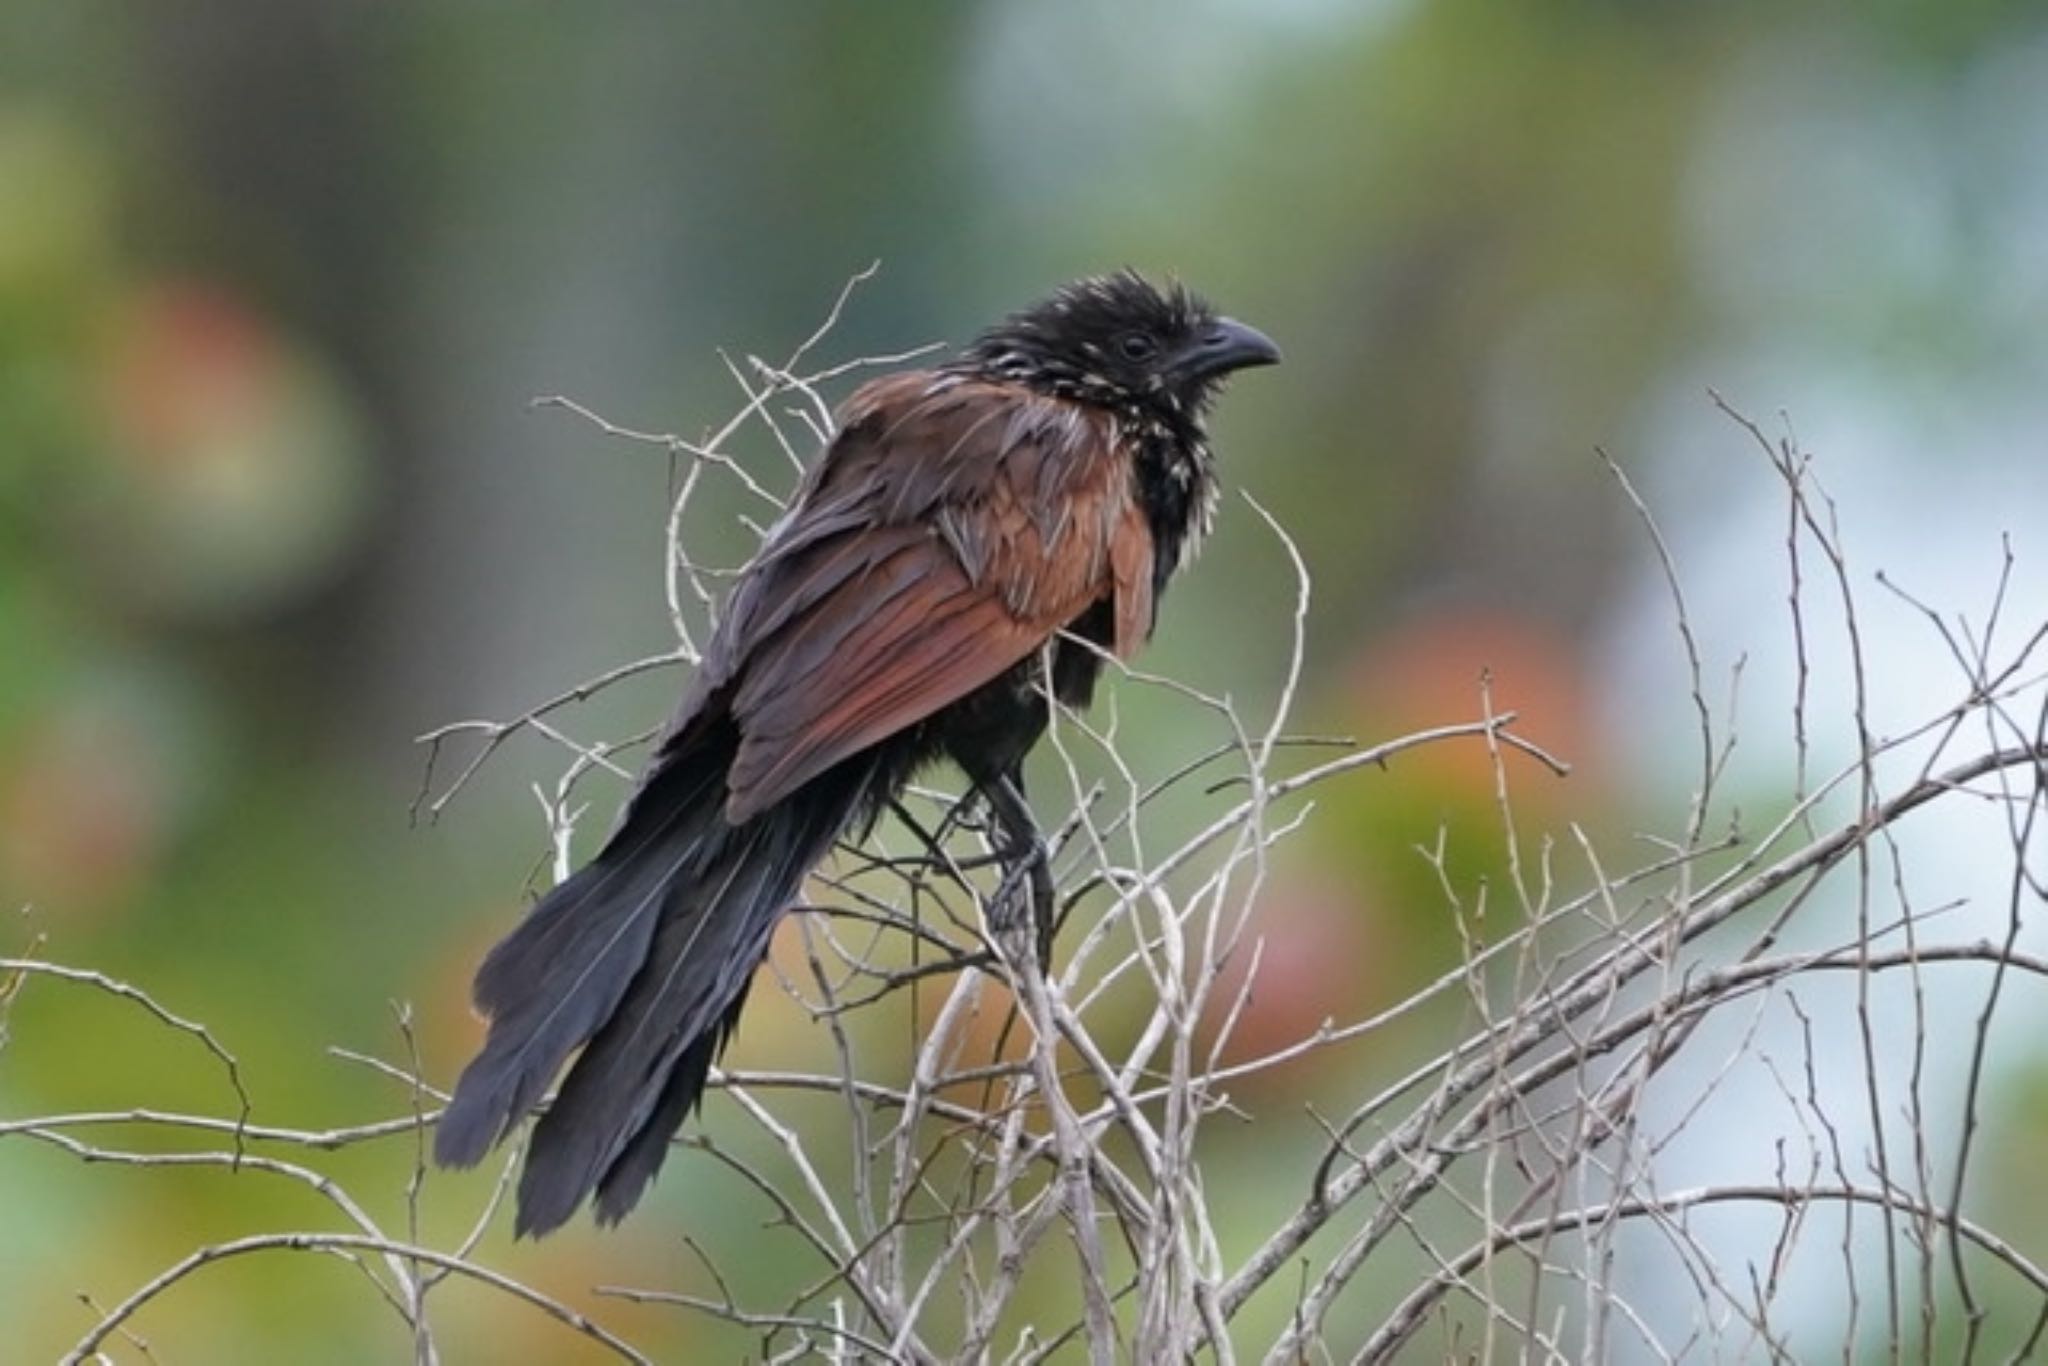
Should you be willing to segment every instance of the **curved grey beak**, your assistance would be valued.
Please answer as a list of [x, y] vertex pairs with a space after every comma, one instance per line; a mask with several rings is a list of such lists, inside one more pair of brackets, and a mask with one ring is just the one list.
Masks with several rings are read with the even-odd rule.
[[1278, 363], [1281, 358], [1280, 350], [1272, 340], [1254, 327], [1224, 316], [1215, 320], [1194, 340], [1171, 357], [1170, 367], [1184, 382], [1218, 378], [1235, 370]]

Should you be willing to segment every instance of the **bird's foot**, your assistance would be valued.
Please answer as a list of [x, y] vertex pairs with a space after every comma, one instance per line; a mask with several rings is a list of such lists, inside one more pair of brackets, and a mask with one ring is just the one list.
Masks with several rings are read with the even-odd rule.
[[1004, 857], [1004, 874], [989, 902], [990, 927], [1007, 957], [1015, 961], [1030, 953], [1042, 971], [1050, 968], [1054, 935], [1057, 895], [1051, 868], [1050, 851], [1043, 839], [1034, 838], [1028, 846]]

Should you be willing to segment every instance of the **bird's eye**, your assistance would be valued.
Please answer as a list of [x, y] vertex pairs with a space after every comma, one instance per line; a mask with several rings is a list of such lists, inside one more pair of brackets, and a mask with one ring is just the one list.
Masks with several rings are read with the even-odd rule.
[[1136, 362], [1143, 362], [1151, 359], [1157, 354], [1158, 348], [1157, 342], [1147, 334], [1139, 332], [1125, 334], [1118, 339], [1117, 344], [1119, 352], [1125, 360]]

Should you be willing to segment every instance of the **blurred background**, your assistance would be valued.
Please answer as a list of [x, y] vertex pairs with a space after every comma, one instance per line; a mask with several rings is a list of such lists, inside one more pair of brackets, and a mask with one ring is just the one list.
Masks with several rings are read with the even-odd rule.
[[[666, 460], [528, 400], [559, 392], [631, 427], [701, 435], [739, 404], [716, 351], [780, 357], [812, 330], [850, 274], [879, 259], [821, 358], [956, 342], [1071, 276], [1126, 265], [1177, 275], [1282, 342], [1288, 363], [1240, 382], [1213, 424], [1229, 488], [1214, 541], [1170, 599], [1148, 665], [1255, 705], [1278, 685], [1292, 588], [1283, 551], [1235, 491], [1253, 493], [1298, 539], [1315, 576], [1303, 726], [1373, 738], [1477, 715], [1480, 674], [1576, 772], [1518, 779], [1525, 826], [1675, 830], [1698, 777], [1681, 657], [1651, 548], [1594, 447], [1632, 471], [1684, 571], [1717, 705], [1744, 658], [1744, 741], [1730, 779], [1768, 805], [1791, 790], [1783, 491], [1708, 390], [1817, 455], [1863, 585], [1880, 568], [1925, 601], [1983, 620], [2012, 533], [2014, 617], [2037, 623], [2048, 594], [2048, 9], [1995, 0], [1789, 5], [1262, 0], [577, 8], [252, 0], [176, 6], [0, 0], [0, 955], [31, 952], [135, 979], [238, 1052], [262, 1122], [318, 1127], [404, 1112], [404, 1088], [326, 1054], [333, 1045], [402, 1058], [391, 1002], [413, 1002], [428, 1074], [447, 1081], [477, 1038], [465, 986], [480, 951], [516, 918], [546, 841], [529, 787], [560, 768], [540, 746], [511, 745], [434, 827], [408, 822], [430, 726], [513, 713], [603, 668], [668, 647], [659, 581]], [[1336, 788], [1264, 910], [1271, 989], [1245, 1027], [1250, 1048], [1385, 1004], [1457, 961], [1437, 874], [1414, 851], [1448, 821], [1453, 877], [1482, 879], [1500, 859], [1484, 756], [1443, 753]], [[109, 1304], [199, 1242], [332, 1217], [302, 1188], [233, 1175], [89, 1167], [33, 1143], [0, 1140], [0, 1356], [47, 1360]], [[74, 1109], [231, 1105], [195, 1050], [102, 998], [31, 981], [5, 1018], [0, 1119]], [[347, 1269], [282, 1257], [203, 1272], [142, 1322], [168, 1361], [397, 1359], [405, 1340]], [[763, 1209], [697, 1200], [682, 1156], [637, 1221], [490, 1255], [575, 1300], [595, 1282], [706, 1288], [678, 1228], [753, 1236]], [[1965, 689], [1925, 621], [1873, 589], [1868, 637], [1879, 729], [1935, 714]], [[1300, 1095], [1274, 1091], [1213, 1160], [1231, 1235], [1257, 1232], [1275, 1143], [1314, 1150]], [[466, 1288], [444, 1307], [456, 1359], [579, 1359], [580, 1342]], [[1990, 1126], [2001, 1155], [2036, 1150], [2048, 1123], [2048, 1072], [2014, 1046]], [[737, 1359], [746, 1343], [676, 1311], [604, 1309], [674, 1359]], [[584, 738], [624, 735], [662, 718], [678, 680], [661, 674], [564, 718]], [[822, 1045], [795, 1011], [754, 1013], [735, 1060], [812, 1057]], [[396, 1208], [409, 1154], [359, 1152], [335, 1165]], [[2016, 1155], [1979, 1174], [2013, 1201], [2048, 1205]], [[1349, 1093], [1377, 1064], [1354, 1050], [1302, 1068]], [[1969, 892], [1970, 836], [1949, 830], [1928, 853]], [[482, 1189], [445, 1179], [444, 1237]], [[1854, 731], [1820, 724], [1820, 755], [1846, 758]], [[1153, 755], [1185, 753], [1162, 721], [1139, 731]]]

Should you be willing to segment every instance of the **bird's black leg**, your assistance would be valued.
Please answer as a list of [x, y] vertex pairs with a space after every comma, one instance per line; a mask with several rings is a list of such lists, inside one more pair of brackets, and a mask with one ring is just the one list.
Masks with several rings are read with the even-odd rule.
[[1013, 909], [1020, 892], [1028, 892], [1028, 903], [1039, 966], [1050, 966], [1056, 907], [1056, 889], [1051, 868], [1050, 852], [1024, 796], [1021, 772], [1013, 768], [981, 786], [1004, 843], [998, 854], [1006, 868], [990, 906], [999, 930], [1015, 929], [1016, 919]]

